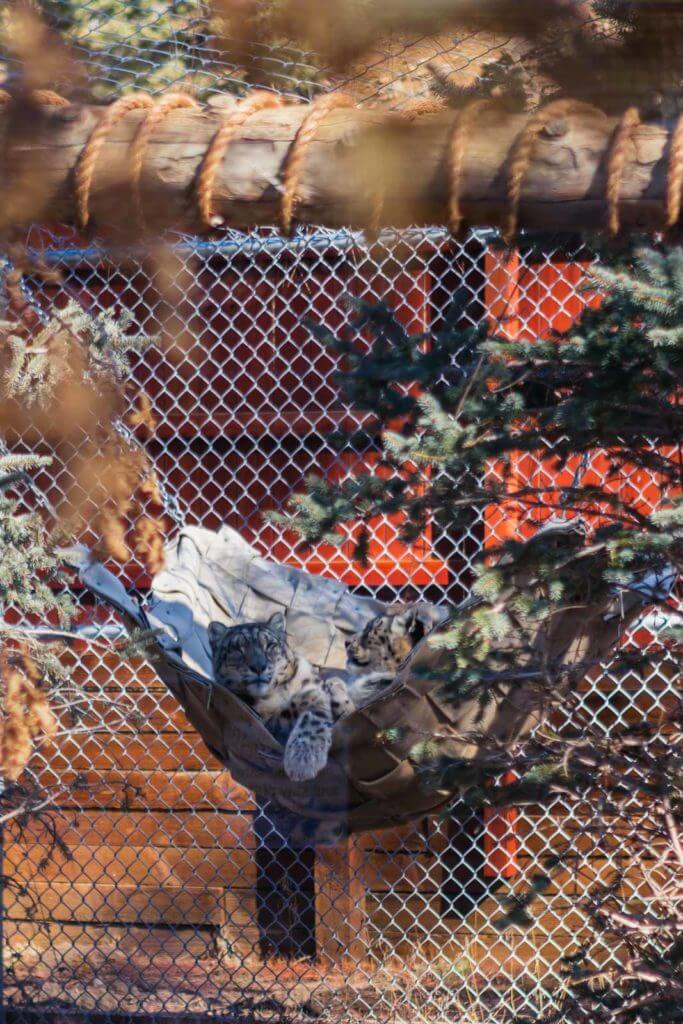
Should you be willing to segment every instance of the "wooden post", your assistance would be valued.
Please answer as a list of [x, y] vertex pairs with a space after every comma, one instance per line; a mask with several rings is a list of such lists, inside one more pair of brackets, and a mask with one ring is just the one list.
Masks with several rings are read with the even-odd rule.
[[[360, 109], [331, 110], [307, 147], [297, 191], [296, 222], [334, 227], [366, 227], [372, 219], [375, 196], [383, 195], [382, 222], [395, 228], [413, 224], [445, 224], [452, 185], [447, 170], [448, 141], [452, 135], [455, 112], [448, 110], [407, 121], [383, 111]], [[627, 141], [616, 210], [607, 200], [607, 170], [619, 120], [579, 102], [553, 122], [553, 132], [540, 132], [534, 142], [522, 183], [518, 228], [567, 231], [601, 228], [618, 211], [620, 225], [627, 229], [660, 228], [667, 195], [671, 124], [652, 123], [635, 126]], [[10, 172], [0, 179], [0, 204], [10, 211], [2, 222], [11, 227], [10, 216], [25, 223], [81, 223], [86, 204], [89, 230], [107, 224], [119, 227], [128, 239], [145, 233], [136, 211], [131, 180], [131, 148], [146, 110], [132, 110], [112, 127], [98, 156], [87, 198], [76, 203], [74, 184], [86, 144], [106, 114], [106, 108], [91, 106], [44, 107], [32, 120], [30, 135], [18, 130], [12, 103], [0, 108], [0, 146]], [[281, 212], [281, 183], [295, 140], [310, 106], [302, 104], [257, 112], [236, 134], [217, 170], [212, 206], [226, 228], [277, 223]], [[156, 125], [146, 149], [140, 191], [147, 229], [209, 230], [200, 217], [195, 181], [208, 148], [221, 122], [220, 114], [202, 108], [173, 110]], [[472, 121], [459, 188], [459, 201], [465, 224], [491, 226], [509, 223], [510, 205], [507, 171], [510, 156], [533, 115], [492, 109]], [[17, 182], [25, 184], [25, 195], [17, 193]]]
[[263, 800], [254, 818], [256, 841], [255, 857], [257, 873], [255, 891], [228, 892], [225, 899], [225, 922], [221, 930], [220, 940], [223, 953], [244, 959], [255, 956], [265, 959], [275, 957], [293, 960], [318, 957], [336, 962], [349, 957], [358, 963], [367, 953], [365, 890], [362, 875], [364, 853], [356, 839], [350, 838], [334, 847], [299, 847], [287, 841], [289, 822], [272, 804]]
[[520, 288], [520, 263], [518, 250], [507, 250], [495, 248], [488, 248], [484, 256], [485, 279], [484, 303], [491, 331], [511, 340], [516, 339], [519, 335], [521, 324], [519, 316]]
[[476, 908], [477, 904], [489, 895], [491, 884], [484, 871], [486, 861], [483, 846], [483, 814], [478, 810], [461, 803], [447, 824], [448, 841], [441, 853], [443, 867], [442, 910], [444, 916], [455, 916], [465, 920]]
[[[515, 828], [517, 817], [517, 810], [513, 807], [496, 808], [486, 806], [483, 813], [484, 843], [483, 850], [485, 857], [483, 872], [485, 877], [494, 880], [515, 877], [519, 871], [518, 863], [519, 843]], [[514, 772], [507, 772], [502, 780], [504, 784], [512, 784], [518, 779]]]
[[257, 841], [255, 854], [257, 869], [256, 904], [260, 954], [264, 959], [274, 956], [290, 959], [315, 958], [316, 952], [315, 909], [315, 852], [313, 848], [298, 848], [288, 842], [288, 826], [284, 817], [268, 802], [263, 802], [255, 818], [255, 829]]
[[218, 957], [238, 960], [242, 963], [260, 955], [260, 935], [258, 924], [256, 893], [253, 889], [230, 889], [225, 890], [223, 897], [223, 921], [220, 926], [216, 938]]
[[366, 889], [362, 875], [364, 860], [364, 853], [357, 838], [351, 837], [335, 847], [320, 847], [316, 852], [315, 877], [316, 894], [315, 903], [315, 925], [317, 952], [318, 956], [336, 962], [348, 957], [357, 963], [364, 959], [368, 952]]

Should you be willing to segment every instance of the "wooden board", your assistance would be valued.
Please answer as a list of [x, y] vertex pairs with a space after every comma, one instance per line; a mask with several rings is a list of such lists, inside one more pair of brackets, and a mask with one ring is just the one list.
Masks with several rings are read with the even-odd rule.
[[67, 792], [59, 796], [56, 802], [61, 809], [81, 809], [200, 811], [240, 811], [253, 810], [255, 805], [252, 793], [235, 782], [228, 771], [182, 771], [89, 770], [81, 771], [70, 770], [56, 771], [50, 765], [35, 773], [36, 783], [48, 789], [57, 786], [67, 787]]
[[[168, 691], [153, 692], [149, 690], [132, 692], [129, 687], [103, 687], [83, 686], [78, 698], [80, 707], [85, 709], [84, 721], [89, 732], [104, 733], [113, 731], [136, 734], [159, 733], [172, 735], [180, 733], [191, 733], [195, 731], [188, 721], [183, 708]], [[71, 727], [70, 708], [66, 707], [64, 713], [64, 726]]]
[[51, 768], [56, 772], [67, 770], [85, 771], [90, 770], [139, 770], [154, 771], [160, 769], [166, 771], [183, 770], [187, 771], [206, 770], [208, 762], [215, 764], [203, 743], [195, 733], [188, 733], [181, 736], [175, 735], [172, 744], [166, 738], [153, 736], [142, 738], [125, 734], [119, 737], [116, 733], [103, 733], [95, 737], [81, 736], [65, 739], [57, 746], [45, 746]]
[[222, 957], [236, 957], [241, 961], [259, 957], [260, 953], [260, 934], [257, 919], [256, 896], [254, 890], [240, 893], [224, 892], [222, 899], [222, 922], [216, 938], [218, 948]]
[[374, 944], [397, 932], [406, 935], [413, 932], [414, 941], [428, 938], [431, 932], [443, 922], [441, 900], [439, 895], [411, 895], [389, 893], [378, 895], [374, 893], [366, 896], [366, 902], [370, 943]]
[[430, 855], [402, 853], [390, 853], [374, 850], [364, 852], [357, 869], [366, 889], [371, 891], [418, 892], [438, 892], [443, 882], [443, 867], [438, 859]]
[[255, 886], [256, 874], [253, 852], [245, 849], [209, 849], [127, 845], [115, 847], [110, 845], [95, 846], [77, 845], [68, 848], [68, 857], [57, 851], [44, 863], [45, 847], [17, 843], [6, 846], [5, 854], [5, 869], [12, 878], [19, 882], [40, 881], [105, 883], [176, 885], [201, 885], [231, 889], [249, 888]]
[[317, 850], [315, 865], [315, 937], [318, 956], [337, 962], [346, 957], [360, 963], [368, 954], [369, 944], [366, 897], [368, 892], [364, 876], [364, 852], [357, 840], [351, 837], [337, 847]]
[[145, 927], [133, 925], [42, 923], [6, 920], [3, 924], [3, 937], [5, 948], [19, 954], [28, 950], [32, 956], [46, 957], [51, 954], [59, 958], [78, 949], [85, 958], [93, 949], [100, 953], [109, 952], [134, 956], [138, 959], [148, 958], [151, 963], [165, 957], [173, 959], [186, 955], [198, 960], [216, 957], [216, 928], [176, 926], [172, 929], [151, 926]]
[[382, 852], [429, 852], [433, 849], [430, 841], [431, 835], [431, 824], [425, 833], [424, 818], [408, 824], [378, 831], [362, 833], [359, 837], [359, 843], [364, 850], [376, 850]]
[[[251, 816], [247, 814], [224, 814], [217, 812], [157, 812], [67, 811], [45, 813], [43, 817], [51, 822], [63, 842], [69, 845], [98, 846], [106, 844], [115, 847], [128, 846], [189, 847], [229, 849], [241, 848], [252, 850], [254, 846]], [[48, 831], [38, 820], [28, 825], [27, 838], [44, 845], [49, 839]], [[9, 841], [18, 837], [17, 827], [9, 825], [6, 836]]]
[[[398, 932], [386, 933], [385, 944], [390, 946], [393, 957], [406, 963], [417, 962], [429, 967], [431, 971], [456, 972], [471, 979], [473, 984], [495, 979], [503, 973], [506, 979], [513, 977], [556, 980], [565, 952], [575, 952], [592, 938], [591, 933], [585, 930], [571, 931], [556, 927], [555, 922], [549, 921], [523, 931], [501, 933], [491, 928], [475, 931], [467, 927], [438, 928], [428, 938], [416, 940], [415, 934], [406, 937]], [[604, 946], [594, 948], [593, 954], [597, 965], [624, 951]]]
[[9, 920], [24, 920], [35, 923], [43, 919], [71, 923], [75, 922], [124, 923], [140, 924], [147, 923], [170, 925], [219, 925], [223, 923], [225, 914], [223, 903], [224, 893], [223, 889], [194, 886], [166, 885], [162, 886], [77, 882], [45, 882], [33, 881], [21, 890], [7, 889], [4, 895], [4, 913]]

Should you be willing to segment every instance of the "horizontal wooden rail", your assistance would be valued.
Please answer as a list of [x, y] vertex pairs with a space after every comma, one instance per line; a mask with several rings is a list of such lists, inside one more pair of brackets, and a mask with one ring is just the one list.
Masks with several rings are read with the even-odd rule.
[[[261, 108], [239, 119], [211, 175], [211, 220], [207, 225], [200, 193], [207, 154], [227, 115], [208, 108], [171, 105], [146, 128], [155, 106], [129, 104], [112, 118], [112, 107], [37, 105], [29, 126], [20, 128], [12, 101], [0, 107], [0, 144], [5, 171], [0, 177], [0, 205], [6, 197], [3, 216], [80, 225], [87, 233], [110, 224], [129, 239], [170, 227], [202, 233], [217, 227], [243, 228], [282, 222], [284, 201], [293, 223], [377, 229], [380, 225], [435, 224], [458, 224], [502, 226], [509, 236], [517, 228], [572, 231], [597, 228], [656, 229], [675, 223], [680, 206], [676, 185], [681, 176], [677, 146], [670, 147], [675, 124], [641, 123], [633, 109], [618, 120], [583, 102], [562, 101], [533, 114], [510, 114], [489, 103], [469, 112], [464, 133], [461, 112], [446, 110], [414, 117], [328, 104], [312, 122], [311, 105], [299, 104]], [[19, 202], [23, 184], [35, 194]]]

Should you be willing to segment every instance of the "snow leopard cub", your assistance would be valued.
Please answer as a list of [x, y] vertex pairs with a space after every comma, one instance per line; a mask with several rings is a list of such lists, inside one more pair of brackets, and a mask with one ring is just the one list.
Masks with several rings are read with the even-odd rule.
[[426, 634], [429, 627], [425, 622], [425, 615], [420, 606], [416, 605], [394, 613], [390, 612], [376, 617], [369, 621], [362, 630], [352, 636], [346, 641], [347, 667], [351, 672], [388, 672], [395, 673], [412, 649]]
[[380, 685], [379, 673], [367, 673], [349, 686], [339, 677], [323, 679], [315, 668], [303, 657], [296, 654], [287, 643], [284, 614], [277, 612], [268, 621], [227, 627], [217, 621], [209, 625], [209, 640], [212, 652], [214, 680], [229, 689], [254, 709], [274, 735], [285, 743], [284, 770], [293, 781], [303, 781], [313, 779], [326, 766], [334, 722], [343, 714], [374, 695], [373, 688]]

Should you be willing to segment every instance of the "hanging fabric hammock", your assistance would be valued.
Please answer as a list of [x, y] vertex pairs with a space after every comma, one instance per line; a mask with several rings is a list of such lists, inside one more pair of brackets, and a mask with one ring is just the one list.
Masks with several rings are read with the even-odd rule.
[[[413, 650], [389, 687], [370, 703], [337, 721], [327, 767], [311, 782], [292, 782], [283, 771], [283, 748], [249, 707], [225, 688], [213, 683], [208, 634], [208, 623], [262, 621], [276, 611], [284, 611], [290, 645], [324, 673], [343, 674], [346, 659], [345, 640], [388, 606], [374, 599], [357, 596], [339, 582], [266, 560], [235, 531], [225, 526], [217, 532], [186, 526], [166, 552], [166, 568], [155, 577], [146, 603], [133, 601], [120, 581], [101, 564], [85, 559], [78, 569], [83, 585], [122, 613], [128, 625], [159, 631], [150, 660], [208, 747], [238, 781], [295, 823], [292, 830], [309, 842], [321, 840], [327, 824], [339, 834], [385, 828], [438, 811], [454, 797], [452, 791], [427, 786], [419, 764], [410, 757], [417, 744], [427, 741], [438, 755], [467, 760], [524, 736], [547, 714], [549, 707], [539, 707], [538, 689], [517, 681], [483, 707], [474, 697], [454, 706], [439, 697], [448, 654], [425, 638]], [[537, 638], [553, 659], [594, 662], [606, 653], [654, 593], [643, 584], [587, 607], [583, 613], [559, 613]], [[444, 611], [424, 604], [423, 614], [435, 633], [444, 628]], [[560, 530], [573, 527], [566, 523], [551, 528]]]

